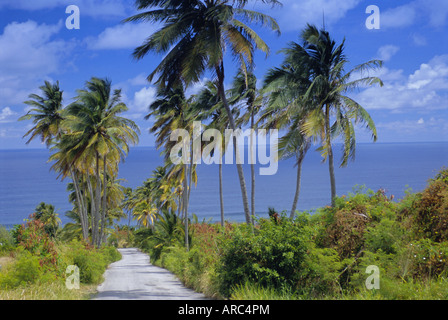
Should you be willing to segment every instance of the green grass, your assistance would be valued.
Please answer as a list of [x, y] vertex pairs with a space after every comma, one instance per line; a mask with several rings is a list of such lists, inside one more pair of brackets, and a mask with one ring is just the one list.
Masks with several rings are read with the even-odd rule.
[[96, 285], [81, 285], [79, 290], [70, 290], [66, 288], [65, 283], [58, 281], [54, 281], [52, 282], [46, 282], [23, 285], [13, 289], [5, 290], [4, 289], [0, 290], [0, 300], [88, 300], [96, 291]]

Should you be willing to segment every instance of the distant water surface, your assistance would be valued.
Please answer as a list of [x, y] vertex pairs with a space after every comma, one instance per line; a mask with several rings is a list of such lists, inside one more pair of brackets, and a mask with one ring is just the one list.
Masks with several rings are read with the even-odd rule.
[[[419, 143], [357, 144], [356, 161], [350, 162], [347, 168], [338, 168], [337, 164], [340, 158], [339, 148], [335, 146], [335, 159], [337, 190], [338, 196], [352, 192], [355, 185], [363, 185], [371, 190], [385, 189], [388, 195], [394, 195], [396, 199], [405, 196], [405, 190], [421, 191], [426, 185], [428, 179], [432, 177], [444, 166], [448, 166], [448, 143]], [[55, 206], [63, 223], [69, 222], [64, 213], [71, 209], [66, 188], [69, 179], [63, 181], [57, 180], [57, 173], [50, 171], [51, 164], [47, 163], [50, 151], [43, 149], [0, 150], [0, 224], [7, 225], [22, 223], [40, 202], [50, 203]], [[268, 206], [280, 210], [290, 210], [295, 191], [296, 179], [296, 170], [293, 159], [279, 161], [277, 174], [270, 176], [259, 176], [257, 164], [256, 188], [256, 210], [258, 216], [266, 216]], [[306, 156], [302, 169], [302, 181], [298, 210], [312, 210], [330, 203], [330, 190], [328, 164], [321, 162], [320, 154], [311, 149]], [[220, 214], [218, 187], [218, 165], [198, 165], [198, 183], [196, 188], [191, 191], [190, 212], [195, 213], [201, 220], [210, 218], [219, 222]], [[163, 164], [158, 151], [150, 147], [137, 147], [132, 149], [127, 159], [120, 167], [119, 178], [126, 179], [125, 186], [134, 188], [138, 186], [151, 175], [153, 169]], [[223, 168], [223, 184], [226, 219], [233, 221], [244, 221], [240, 187], [235, 165], [225, 164]], [[244, 165], [248, 194], [250, 199], [250, 165]]]

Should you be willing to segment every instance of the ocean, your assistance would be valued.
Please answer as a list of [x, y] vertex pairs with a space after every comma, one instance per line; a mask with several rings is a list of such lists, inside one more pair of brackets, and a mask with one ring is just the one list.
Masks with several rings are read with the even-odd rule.
[[[339, 196], [352, 192], [358, 185], [373, 190], [385, 189], [388, 196], [393, 194], [396, 200], [405, 196], [406, 190], [419, 191], [424, 189], [429, 178], [433, 177], [443, 167], [448, 165], [448, 141], [435, 143], [361, 143], [357, 144], [356, 159], [345, 168], [338, 168], [341, 153], [338, 146], [335, 146], [335, 159], [337, 192]], [[50, 152], [45, 149], [25, 149], [21, 150], [0, 150], [0, 224], [9, 227], [15, 224], [21, 224], [41, 201], [55, 205], [63, 224], [70, 221], [64, 214], [71, 209], [66, 188], [69, 179], [62, 181], [57, 179], [57, 173], [50, 171], [51, 164], [47, 162]], [[294, 196], [296, 181], [296, 169], [293, 158], [279, 161], [277, 174], [269, 176], [261, 176], [257, 173], [260, 165], [256, 165], [256, 212], [259, 217], [267, 216], [268, 207], [272, 207], [279, 211], [290, 210]], [[303, 162], [301, 191], [297, 210], [312, 210], [330, 204], [330, 187], [327, 163], [322, 163], [320, 154], [311, 148]], [[204, 220], [220, 221], [220, 211], [218, 185], [218, 165], [200, 164], [198, 168], [198, 183], [191, 193], [189, 212], [196, 214], [200, 221]], [[124, 163], [120, 164], [119, 178], [125, 179], [124, 186], [134, 188], [140, 185], [152, 174], [152, 170], [163, 163], [158, 151], [151, 147], [133, 147]], [[236, 166], [231, 164], [223, 164], [223, 181], [225, 218], [230, 221], [244, 221], [241, 193]], [[250, 165], [244, 165], [248, 194], [250, 200]], [[128, 223], [126, 218], [120, 223]]]

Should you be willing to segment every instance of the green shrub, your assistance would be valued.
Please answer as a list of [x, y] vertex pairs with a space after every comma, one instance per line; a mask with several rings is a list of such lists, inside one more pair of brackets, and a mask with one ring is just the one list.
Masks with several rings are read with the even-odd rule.
[[3, 271], [0, 274], [0, 288], [7, 289], [15, 288], [22, 285], [35, 283], [42, 277], [44, 273], [40, 263], [39, 257], [33, 256], [29, 251], [22, 250], [18, 255], [18, 257], [14, 263], [9, 266], [8, 270]]
[[12, 235], [5, 227], [0, 225], [0, 253], [4, 252], [8, 252], [14, 249], [14, 240]]
[[442, 169], [434, 178], [430, 180], [426, 188], [421, 192], [414, 195], [409, 195], [406, 200], [406, 205], [401, 207], [400, 214], [406, 225], [412, 232], [414, 239], [421, 239], [427, 238], [433, 241], [438, 242], [448, 241], [448, 169]]
[[54, 271], [57, 269], [58, 257], [54, 242], [45, 231], [44, 224], [39, 220], [32, 219], [27, 221], [27, 223], [18, 227], [16, 237], [17, 235], [18, 246], [26, 250], [35, 256], [39, 258], [40, 264], [47, 269]]
[[103, 280], [103, 275], [108, 265], [113, 262], [118, 260], [122, 257], [115, 247], [105, 247], [101, 249], [96, 249], [75, 240], [70, 243], [67, 253], [66, 263], [70, 265], [74, 265], [78, 266], [80, 273], [80, 282], [86, 284], [100, 284]]
[[251, 228], [246, 225], [239, 226], [232, 234], [230, 238], [222, 243], [222, 251], [217, 271], [220, 282], [220, 293], [224, 296], [230, 296], [232, 288], [247, 282], [258, 284], [265, 287], [280, 288], [287, 286], [299, 289], [301, 280], [308, 275], [309, 271], [306, 261], [306, 256], [310, 248], [310, 229], [302, 225], [296, 224], [288, 219], [283, 218], [281, 223], [277, 223], [270, 220], [260, 220], [260, 226], [252, 232]]
[[378, 223], [374, 225], [368, 226], [364, 237], [365, 239], [365, 246], [366, 250], [373, 252], [380, 250], [386, 253], [397, 253], [398, 251], [397, 245], [398, 246], [405, 233], [404, 229], [401, 226], [397, 221], [385, 218]]

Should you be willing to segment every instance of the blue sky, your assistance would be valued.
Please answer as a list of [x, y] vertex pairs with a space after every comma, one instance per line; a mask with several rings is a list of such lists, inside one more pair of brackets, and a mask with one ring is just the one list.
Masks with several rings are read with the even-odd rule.
[[[346, 54], [352, 66], [375, 58], [384, 60], [384, 68], [376, 73], [384, 82], [384, 87], [364, 88], [350, 95], [369, 111], [377, 126], [380, 142], [415, 142], [448, 141], [448, 0], [416, 0], [412, 1], [394, 0], [348, 0], [344, 1], [326, 0], [282, 0], [283, 7], [271, 8], [259, 3], [247, 6], [267, 13], [276, 18], [283, 34], [279, 37], [268, 31], [256, 28], [271, 48], [271, 55], [267, 58], [262, 54], [257, 55], [255, 74], [261, 81], [267, 70], [280, 64], [284, 57], [277, 53], [291, 41], [298, 41], [299, 33], [308, 22], [321, 26], [324, 13], [326, 28], [338, 42], [346, 38]], [[158, 27], [150, 24], [120, 24], [122, 20], [136, 13], [134, 1], [116, 0], [1, 0], [0, 5], [0, 149], [23, 148], [44, 148], [38, 141], [26, 146], [22, 136], [32, 126], [31, 122], [17, 122], [18, 118], [27, 112], [27, 106], [23, 103], [31, 93], [39, 93], [38, 87], [46, 80], [59, 81], [64, 93], [64, 104], [71, 103], [77, 89], [93, 76], [111, 78], [115, 87], [123, 89], [123, 99], [129, 108], [126, 116], [137, 122], [141, 129], [140, 146], [152, 146], [154, 139], [148, 132], [151, 122], [143, 119], [149, 104], [154, 100], [155, 88], [144, 79], [160, 60], [161, 56], [149, 55], [141, 61], [132, 60], [131, 52]], [[77, 5], [80, 11], [80, 30], [70, 30], [66, 28], [66, 8], [70, 5]], [[369, 16], [365, 9], [370, 5], [376, 5], [380, 10], [380, 29], [374, 30], [367, 29], [365, 23]], [[227, 71], [226, 80], [230, 84], [235, 68], [231, 57], [226, 60]], [[358, 142], [368, 142], [371, 135], [360, 128], [357, 133]], [[193, 94], [202, 85], [198, 83], [189, 90]]]

